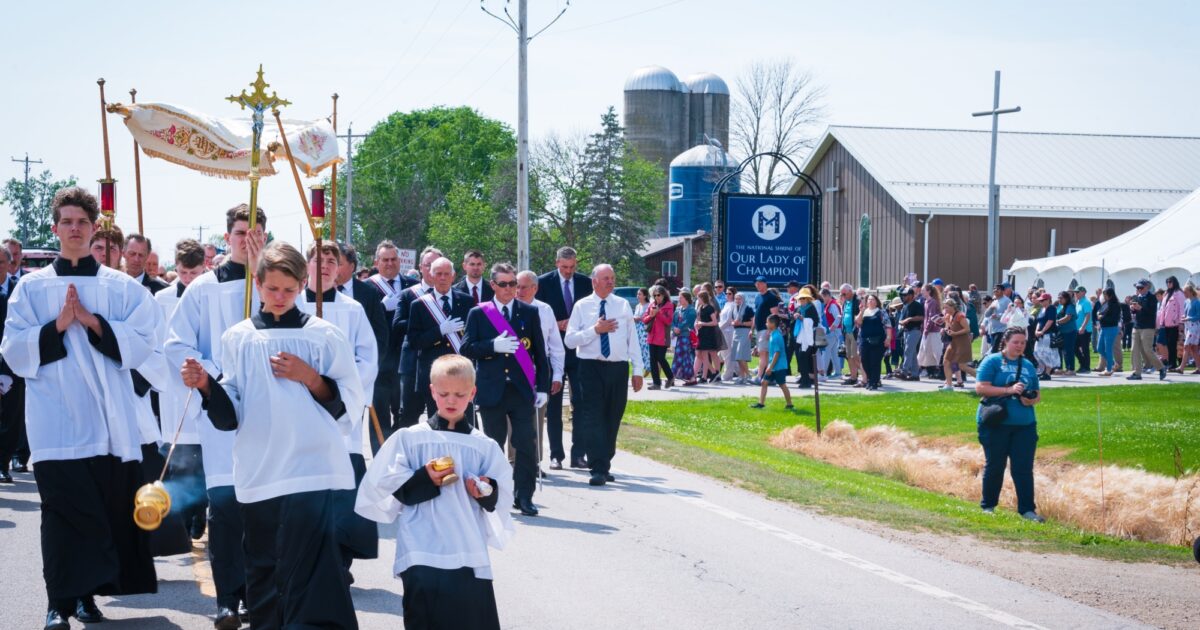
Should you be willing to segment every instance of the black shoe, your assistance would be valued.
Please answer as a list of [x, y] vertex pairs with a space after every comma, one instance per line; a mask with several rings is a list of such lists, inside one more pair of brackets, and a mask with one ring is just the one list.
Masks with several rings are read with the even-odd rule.
[[12, 477], [8, 471], [0, 471], [0, 483], [6, 483], [10, 484], [15, 483]]
[[203, 537], [206, 530], [207, 517], [203, 514], [201, 514], [194, 517], [190, 526], [189, 531], [190, 538], [193, 540], [198, 540]]
[[1165, 367], [1159, 370], [1159, 380], [1165, 380], [1167, 372], [1167, 370]]
[[239, 615], [228, 607], [220, 606], [213, 626], [218, 630], [237, 630], [242, 626], [242, 621]]
[[1142, 380], [1142, 378], [1140, 374], [1136, 372], [1135, 372], [1131, 374], [1125, 379], [1128, 380], [1133, 381]]
[[550, 465], [550, 469], [555, 470], [562, 470], [563, 468], [561, 459], [553, 458], [552, 457]]
[[29, 469], [27, 465], [20, 463], [18, 459], [14, 459], [10, 468], [11, 472], [22, 473], [28, 473]]
[[608, 473], [607, 472], [604, 476], [605, 481], [608, 482], [615, 482], [615, 478], [612, 474]]
[[47, 613], [44, 630], [70, 630], [70, 625], [67, 616], [62, 615], [57, 609], [50, 608]]
[[88, 596], [78, 599], [74, 616], [81, 622], [86, 623], [100, 623], [106, 620], [103, 614], [97, 606], [93, 596]]
[[599, 473], [593, 473], [589, 480], [589, 486], [604, 486], [607, 480], [604, 475]]
[[514, 507], [520, 510], [521, 514], [527, 516], [538, 516], [539, 512], [537, 508], [529, 498], [523, 498], [525, 497], [517, 499], [514, 503]]
[[585, 457], [579, 457], [577, 458], [572, 458], [571, 463], [571, 468], [581, 469], [585, 469], [590, 467]]

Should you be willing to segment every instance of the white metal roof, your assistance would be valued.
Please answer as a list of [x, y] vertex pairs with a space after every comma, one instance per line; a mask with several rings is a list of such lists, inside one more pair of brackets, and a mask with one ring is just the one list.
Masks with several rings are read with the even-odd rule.
[[[1182, 137], [1000, 132], [998, 139], [997, 179], [1002, 216], [1148, 219], [1200, 187], [1200, 138]], [[835, 141], [847, 149], [907, 212], [915, 214], [986, 215], [991, 130], [964, 130], [831, 126], [800, 168], [810, 175]]]
[[721, 148], [710, 144], [699, 144], [676, 156], [670, 163], [670, 167], [724, 167], [732, 169], [738, 165], [738, 161], [733, 158]]
[[661, 66], [653, 65], [637, 69], [627, 78], [624, 87], [624, 91], [682, 91], [683, 87], [676, 75], [668, 69]]
[[704, 72], [691, 75], [685, 78], [683, 82], [687, 90], [693, 93], [704, 94], [718, 94], [729, 95], [730, 91], [728, 85], [717, 74]]

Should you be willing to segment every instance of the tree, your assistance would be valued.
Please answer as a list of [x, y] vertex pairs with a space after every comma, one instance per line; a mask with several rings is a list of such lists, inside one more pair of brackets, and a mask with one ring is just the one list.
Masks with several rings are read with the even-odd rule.
[[613, 265], [619, 277], [640, 282], [645, 274], [644, 265], [637, 252], [645, 243], [645, 236], [653, 225], [665, 183], [660, 169], [637, 156], [626, 142], [614, 108], [610, 106], [601, 119], [601, 129], [590, 137], [583, 155], [582, 168], [583, 187], [587, 195], [579, 240], [591, 263], [605, 262]]
[[[551, 134], [532, 148], [530, 166], [531, 188], [540, 191], [536, 202], [531, 191], [531, 263], [541, 263], [540, 269], [553, 266], [554, 248], [564, 246], [581, 249], [580, 236], [584, 228], [585, 214], [590, 196], [585, 186], [584, 156], [588, 144], [587, 137], [581, 133], [573, 133], [565, 136]], [[541, 257], [536, 254], [538, 241], [556, 243]]]
[[[456, 200], [463, 203], [468, 197], [476, 201], [487, 201], [492, 173], [510, 162], [515, 163], [516, 146], [513, 132], [506, 124], [484, 117], [467, 107], [433, 109], [394, 113], [370, 132], [354, 154], [354, 218], [357, 234], [368, 247], [385, 238], [391, 239], [401, 247], [419, 249], [429, 243], [437, 244], [442, 235], [430, 232], [430, 218], [437, 213], [446, 213], [451, 191], [458, 189]], [[341, 179], [338, 199], [340, 216], [345, 217], [345, 183]], [[467, 212], [479, 212], [481, 207], [470, 207]]]
[[54, 180], [50, 170], [44, 170], [41, 174], [30, 179], [27, 187], [23, 179], [14, 178], [6, 182], [0, 194], [0, 202], [9, 206], [12, 210], [15, 226], [10, 235], [21, 240], [25, 248], [54, 248], [58, 243], [51, 230], [53, 198], [60, 189], [76, 185], [76, 179], [72, 176], [65, 180]]
[[429, 217], [429, 233], [435, 237], [433, 242], [451, 261], [461, 261], [465, 252], [470, 249], [480, 250], [488, 263], [503, 261], [515, 262], [513, 256], [516, 250], [516, 223], [509, 217], [504, 217], [488, 200], [480, 199], [470, 185], [461, 183], [456, 185], [449, 191], [444, 207], [434, 210]]
[[[800, 68], [790, 59], [754, 62], [736, 81], [731, 126], [731, 142], [735, 154], [747, 157], [764, 152], [776, 152], [798, 161], [813, 146], [817, 136], [817, 127], [825, 116], [825, 87], [816, 83], [811, 72]], [[758, 194], [775, 194], [785, 192], [792, 182], [790, 171], [778, 158], [771, 157], [752, 162], [743, 178], [743, 190], [753, 189]]]

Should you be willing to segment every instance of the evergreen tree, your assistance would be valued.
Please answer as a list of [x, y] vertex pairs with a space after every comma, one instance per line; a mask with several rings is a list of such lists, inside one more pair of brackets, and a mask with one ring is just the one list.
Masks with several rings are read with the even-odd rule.
[[0, 203], [10, 206], [16, 227], [10, 232], [11, 236], [20, 240], [25, 248], [55, 248], [58, 242], [51, 230], [53, 197], [60, 189], [76, 185], [76, 179], [72, 176], [65, 180], [54, 180], [50, 170], [44, 170], [41, 174], [30, 179], [27, 187], [23, 179], [11, 178], [0, 191]]
[[646, 275], [643, 262], [637, 253], [645, 243], [645, 236], [652, 227], [665, 182], [660, 171], [648, 162], [638, 157], [625, 141], [623, 128], [619, 125], [614, 108], [610, 106], [601, 119], [601, 129], [590, 137], [583, 155], [583, 188], [587, 194], [587, 202], [582, 216], [579, 247], [586, 255], [586, 260], [592, 264], [604, 262], [613, 265], [621, 281], [640, 283]]

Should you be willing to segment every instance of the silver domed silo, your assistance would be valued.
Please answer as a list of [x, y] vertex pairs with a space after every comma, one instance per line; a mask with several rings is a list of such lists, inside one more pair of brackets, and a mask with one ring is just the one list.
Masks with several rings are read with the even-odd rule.
[[[659, 66], [647, 66], [636, 70], [627, 78], [624, 88], [624, 107], [623, 122], [627, 142], [636, 150], [639, 156], [658, 165], [666, 178], [670, 161], [689, 146], [686, 142], [688, 131], [685, 94], [681, 83], [675, 74], [666, 68]], [[655, 227], [655, 233], [663, 234], [667, 232], [669, 217], [667, 200], [664, 194], [660, 215]]]
[[688, 117], [687, 146], [691, 147], [705, 142], [705, 136], [717, 139], [725, 149], [729, 146], [730, 91], [723, 79], [712, 73], [698, 73], [685, 78], [683, 83], [687, 92], [688, 108]]

